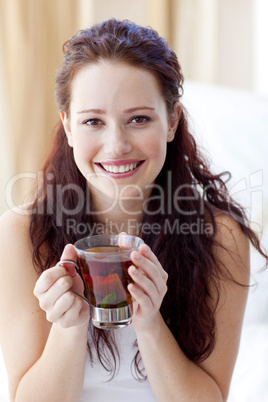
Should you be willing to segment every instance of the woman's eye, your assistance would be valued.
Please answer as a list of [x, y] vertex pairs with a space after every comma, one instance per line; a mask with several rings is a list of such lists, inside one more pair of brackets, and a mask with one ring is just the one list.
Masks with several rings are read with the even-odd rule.
[[149, 121], [150, 119], [149, 117], [145, 116], [138, 116], [134, 117], [131, 121], [131, 123], [133, 122], [139, 124], [141, 124]]
[[100, 120], [98, 119], [92, 118], [94, 119], [89, 119], [83, 122], [83, 124], [93, 126], [97, 126], [101, 124], [102, 124]]

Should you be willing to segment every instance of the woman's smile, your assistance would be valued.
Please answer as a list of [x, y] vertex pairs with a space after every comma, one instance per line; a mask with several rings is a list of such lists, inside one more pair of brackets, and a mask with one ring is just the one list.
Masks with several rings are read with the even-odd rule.
[[105, 171], [108, 175], [116, 179], [121, 179], [129, 177], [136, 173], [143, 164], [146, 161], [142, 160], [132, 159], [128, 159], [126, 160], [121, 160], [107, 161], [96, 163], [95, 163], [98, 168], [103, 172]]

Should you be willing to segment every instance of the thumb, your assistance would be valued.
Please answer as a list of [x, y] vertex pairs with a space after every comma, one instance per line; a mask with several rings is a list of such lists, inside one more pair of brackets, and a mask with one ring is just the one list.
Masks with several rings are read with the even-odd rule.
[[[61, 256], [60, 262], [57, 264], [63, 266], [66, 270], [68, 275], [75, 277], [77, 273], [76, 268], [75, 263], [76, 265], [77, 264], [78, 258], [77, 252], [72, 244], [67, 244], [65, 247]], [[69, 261], [73, 261], [75, 264], [74, 264]]]
[[126, 232], [120, 232], [119, 235], [118, 243], [119, 247], [124, 249], [125, 248], [131, 248], [131, 241], [129, 241], [129, 238]]
[[61, 260], [71, 260], [75, 262], [77, 262], [78, 258], [77, 252], [72, 244], [67, 244], [65, 247], [61, 256]]

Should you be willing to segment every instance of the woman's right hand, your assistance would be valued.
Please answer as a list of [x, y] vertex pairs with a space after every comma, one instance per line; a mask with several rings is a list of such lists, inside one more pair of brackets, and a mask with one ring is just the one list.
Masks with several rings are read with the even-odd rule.
[[[74, 264], [66, 264], [62, 264], [45, 270], [40, 276], [36, 283], [34, 290], [34, 295], [38, 298], [40, 307], [46, 312], [46, 317], [49, 322], [55, 323], [64, 328], [68, 328], [74, 326], [85, 325], [85, 323], [89, 321], [90, 316], [89, 311], [89, 306], [70, 291], [71, 290], [80, 295], [83, 296], [84, 288], [83, 282], [80, 276], [76, 271]], [[70, 243], [64, 249], [60, 260], [71, 260], [77, 263], [77, 254], [74, 248]]]

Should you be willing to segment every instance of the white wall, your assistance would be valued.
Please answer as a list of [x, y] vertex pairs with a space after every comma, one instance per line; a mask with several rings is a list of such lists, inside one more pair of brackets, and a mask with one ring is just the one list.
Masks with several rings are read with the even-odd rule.
[[248, 90], [253, 90], [254, 65], [255, 61], [253, 56], [254, 54], [254, 49], [256, 45], [255, 41], [254, 26], [254, 6], [255, 0], [220, 0], [218, 3], [218, 13], [217, 17], [218, 23], [218, 44], [216, 56], [217, 60], [217, 74], [216, 81], [220, 84]]
[[1, 87], [0, 96], [0, 111], [1, 133], [0, 160], [0, 214], [6, 210], [5, 193], [5, 187], [7, 182], [9, 178], [9, 172], [12, 171], [11, 144], [9, 133], [9, 125], [8, 123], [11, 117], [7, 113], [7, 101], [5, 97], [5, 87], [3, 67], [2, 59], [3, 53], [0, 48], [0, 89]]
[[174, 0], [174, 11], [173, 19], [174, 35], [173, 44], [176, 51], [186, 78], [192, 80], [212, 84], [216, 84], [244, 90], [252, 91], [268, 95], [268, 50], [267, 46], [268, 34], [268, 0]]
[[255, 61], [254, 66], [254, 89], [259, 93], [268, 95], [268, 0], [254, 0], [254, 34], [255, 47], [253, 56]]

